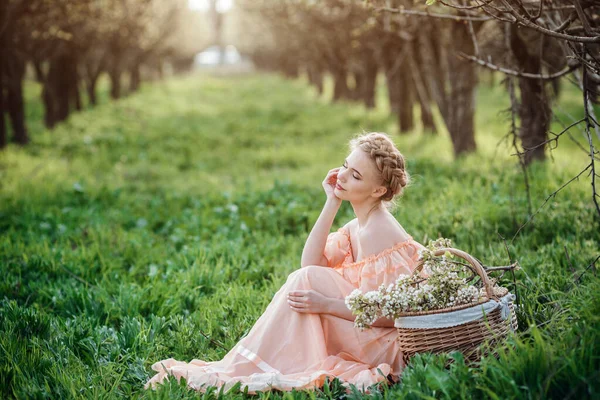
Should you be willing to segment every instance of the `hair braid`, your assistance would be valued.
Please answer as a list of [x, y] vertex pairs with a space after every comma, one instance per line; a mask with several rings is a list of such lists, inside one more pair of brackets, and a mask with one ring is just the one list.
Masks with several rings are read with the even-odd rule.
[[410, 182], [410, 176], [405, 167], [405, 159], [387, 134], [379, 132], [364, 133], [350, 141], [350, 149], [353, 150], [359, 148], [367, 153], [374, 162], [380, 174], [381, 184], [388, 190], [380, 199], [384, 202], [390, 202], [397, 196], [403, 194], [403, 188], [407, 186]]

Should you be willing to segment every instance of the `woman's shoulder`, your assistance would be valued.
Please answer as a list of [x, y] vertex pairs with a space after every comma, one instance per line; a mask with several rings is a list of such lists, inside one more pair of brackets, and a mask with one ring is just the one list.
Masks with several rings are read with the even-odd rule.
[[358, 237], [362, 251], [362, 256], [365, 258], [379, 254], [411, 239], [412, 238], [401, 226], [396, 220], [383, 219], [370, 224], [359, 230]]
[[345, 224], [342, 228], [350, 232], [354, 232], [357, 230], [358, 226], [358, 218], [354, 218]]

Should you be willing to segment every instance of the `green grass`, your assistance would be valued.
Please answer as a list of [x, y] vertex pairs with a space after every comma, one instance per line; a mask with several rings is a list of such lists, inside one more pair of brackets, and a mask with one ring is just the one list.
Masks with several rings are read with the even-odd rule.
[[[370, 111], [352, 103], [329, 104], [330, 80], [321, 99], [302, 79], [291, 81], [263, 74], [217, 78], [197, 74], [143, 86], [139, 93], [116, 102], [101, 101], [99, 107], [75, 114], [51, 132], [42, 129], [38, 86], [27, 84], [32, 145], [22, 148], [12, 145], [0, 154], [0, 310], [0, 397], [35, 398], [107, 398], [117, 397], [192, 398], [195, 394], [173, 380], [155, 392], [143, 391], [143, 384], [154, 373], [148, 366], [163, 358], [218, 360], [251, 328], [289, 273], [298, 268], [304, 242], [325, 201], [320, 184], [328, 170], [341, 164], [350, 138], [363, 129], [391, 133], [405, 157], [413, 180], [394, 215], [421, 244], [441, 234], [488, 265], [506, 265], [510, 262], [500, 235], [508, 239], [511, 256], [524, 267], [517, 274], [521, 304], [518, 313], [520, 331], [501, 351], [500, 359], [485, 358], [479, 367], [466, 366], [457, 354], [449, 371], [444, 370], [445, 356], [417, 355], [402, 374], [402, 384], [383, 389], [371, 397], [442, 398], [590, 398], [599, 396], [600, 281], [592, 269], [576, 285], [574, 281], [600, 252], [600, 221], [591, 203], [590, 182], [584, 175], [549, 201], [531, 223], [510, 242], [520, 223], [528, 219], [522, 172], [507, 143], [500, 140], [507, 131], [506, 117], [498, 112], [509, 105], [503, 88], [481, 86], [477, 98], [477, 152], [454, 161], [448, 135], [398, 134], [394, 117], [390, 117], [384, 91], [378, 91], [378, 108]], [[585, 154], [564, 136], [548, 162], [532, 164], [530, 181], [534, 210], [551, 194], [589, 162]], [[561, 117], [581, 118], [577, 92], [567, 87], [560, 100]], [[354, 218], [350, 205], [343, 203], [333, 229]], [[259, 398], [309, 398], [315, 393], [266, 393]], [[342, 393], [337, 380], [316, 395], [331, 399]], [[583, 143], [580, 132], [573, 136]]]

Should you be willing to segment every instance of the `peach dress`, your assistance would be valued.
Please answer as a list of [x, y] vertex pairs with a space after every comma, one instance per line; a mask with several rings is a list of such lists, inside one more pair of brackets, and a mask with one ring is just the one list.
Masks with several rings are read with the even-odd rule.
[[328, 235], [324, 254], [328, 262], [326, 267], [310, 265], [293, 271], [249, 332], [220, 361], [206, 361], [194, 359], [188, 363], [170, 358], [154, 363], [151, 368], [157, 372], [143, 387], [154, 388], [169, 375], [175, 376], [177, 380], [185, 376], [188, 387], [205, 393], [207, 386], [214, 386], [227, 392], [236, 382], [241, 381], [241, 391], [247, 386], [249, 394], [274, 389], [284, 391], [321, 388], [328, 375], [330, 380], [338, 376], [349, 393], [351, 383], [359, 390], [368, 393], [368, 386], [386, 380], [389, 373], [395, 382], [404, 366], [403, 355], [396, 345], [397, 330], [393, 327], [375, 327], [361, 332], [352, 321], [328, 314], [299, 313], [290, 308], [287, 301], [287, 293], [293, 290], [315, 290], [329, 297], [343, 299], [358, 287], [364, 292], [377, 289], [381, 284], [390, 285], [401, 273], [410, 274], [419, 260], [418, 250], [425, 247], [411, 237], [377, 254], [354, 263], [349, 231], [343, 227]]

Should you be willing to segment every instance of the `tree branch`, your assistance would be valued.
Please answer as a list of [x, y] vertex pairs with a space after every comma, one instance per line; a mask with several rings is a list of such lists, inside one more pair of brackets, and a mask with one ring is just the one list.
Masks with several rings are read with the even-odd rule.
[[512, 70], [493, 64], [481, 59], [461, 52], [456, 53], [461, 57], [467, 59], [487, 68], [507, 74], [520, 77], [534, 79], [549, 80], [553, 80], [561, 77], [571, 72], [576, 69], [581, 65], [575, 64], [571, 66], [567, 66], [562, 70], [553, 74], [548, 75], [540, 74], [534, 74]]
[[520, 15], [508, 2], [507, 0], [500, 0], [504, 5], [512, 11], [510, 14], [516, 18], [524, 26], [533, 29], [550, 36], [562, 39], [569, 41], [585, 43], [600, 43], [600, 36], [586, 37], [588, 36], [579, 36], [569, 35], [553, 31], [536, 24]]

